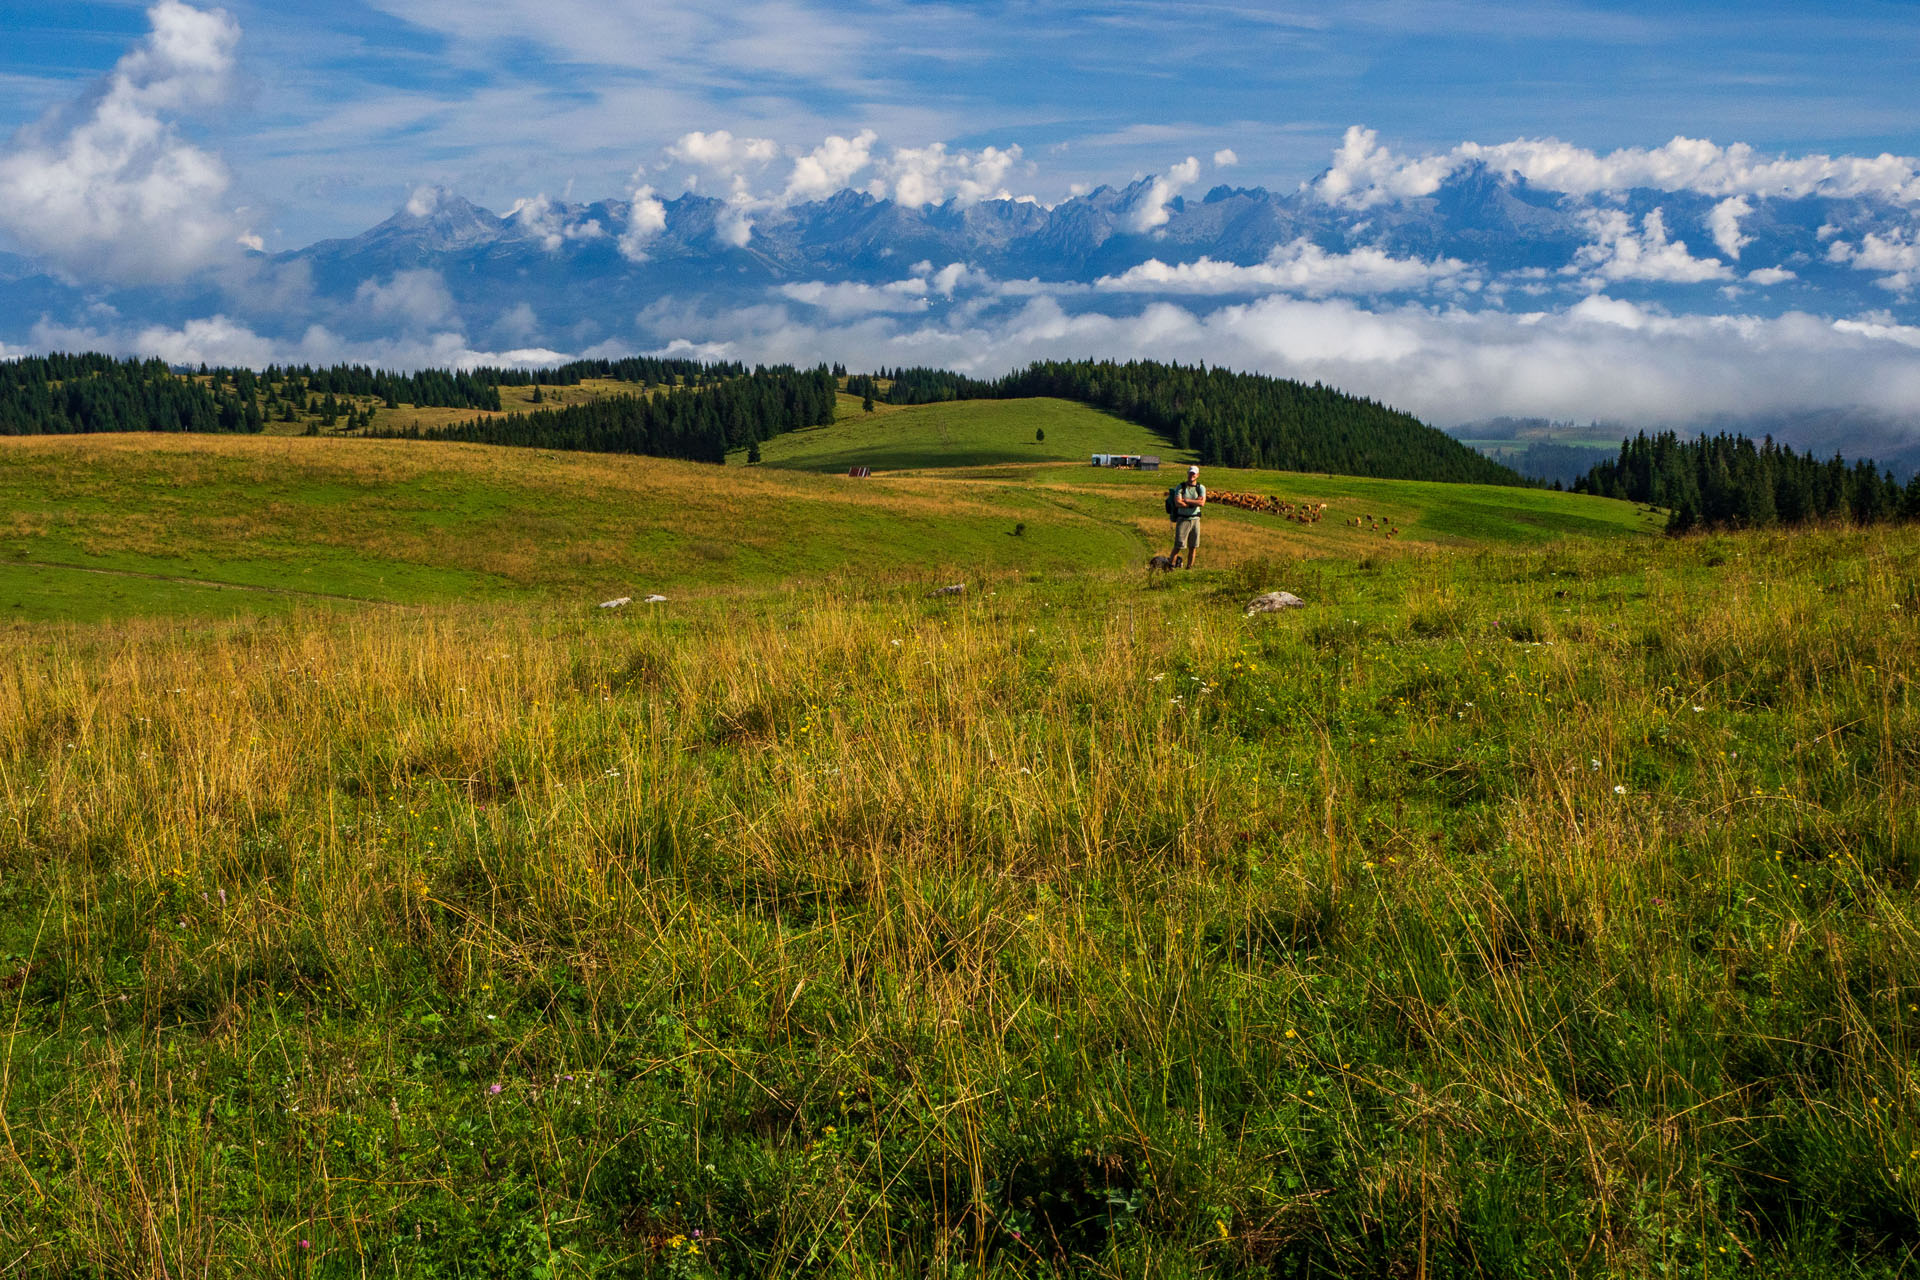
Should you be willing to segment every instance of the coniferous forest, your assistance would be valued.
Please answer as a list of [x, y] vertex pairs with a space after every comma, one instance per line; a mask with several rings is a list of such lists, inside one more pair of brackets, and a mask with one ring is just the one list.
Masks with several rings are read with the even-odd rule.
[[[992, 381], [934, 368], [905, 368], [848, 376], [842, 366], [801, 370], [651, 357], [581, 360], [543, 369], [422, 370], [403, 374], [359, 365], [176, 369], [157, 359], [121, 359], [99, 354], [57, 354], [0, 361], [0, 436], [140, 431], [253, 433], [303, 414], [328, 427], [371, 435], [650, 455], [716, 463], [789, 430], [832, 423], [842, 377], [847, 393], [899, 405], [1048, 396], [1077, 401], [1144, 425], [1207, 463], [1236, 467], [1510, 485], [1525, 483], [1515, 472], [1406, 414], [1320, 384], [1157, 362], [1040, 362]], [[1903, 486], [1869, 459], [1822, 458], [1774, 442], [1724, 434], [1689, 439], [1670, 431], [1625, 440], [1618, 455], [1574, 481], [1574, 490], [1667, 508], [1670, 532], [1920, 519], [1920, 475]], [[501, 416], [500, 387], [572, 387], [589, 378], [665, 389]], [[373, 429], [373, 404], [478, 410], [494, 415], [440, 428]]]
[[1865, 525], [1900, 519], [1920, 519], [1920, 474], [1903, 487], [1868, 459], [1849, 463], [1838, 454], [1824, 460], [1765, 439], [1761, 442], [1726, 434], [1684, 440], [1669, 430], [1650, 437], [1644, 432], [1623, 443], [1619, 458], [1596, 466], [1574, 484], [1574, 491], [1630, 500], [1670, 509], [1668, 532], [1682, 533], [1698, 529], [1770, 528], [1839, 520]]
[[656, 396], [620, 395], [585, 404], [479, 419], [442, 429], [407, 433], [410, 437], [553, 449], [638, 454], [723, 464], [729, 449], [748, 447], [791, 430], [832, 423], [837, 399], [837, 382], [825, 366], [804, 372], [783, 366], [752, 371], [702, 388], [681, 385]]
[[265, 421], [252, 396], [237, 389], [223, 390], [178, 376], [161, 360], [120, 360], [102, 354], [25, 357], [0, 363], [0, 435], [81, 434], [138, 431], [183, 432], [260, 431]]

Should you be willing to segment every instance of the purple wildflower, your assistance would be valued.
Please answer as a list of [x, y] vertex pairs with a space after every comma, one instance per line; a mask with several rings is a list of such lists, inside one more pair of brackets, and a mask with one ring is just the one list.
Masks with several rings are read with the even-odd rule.
[[489, 1093], [493, 1095], [497, 1095], [501, 1093], [503, 1089], [503, 1085], [499, 1083], [493, 1083], [489, 1089]]

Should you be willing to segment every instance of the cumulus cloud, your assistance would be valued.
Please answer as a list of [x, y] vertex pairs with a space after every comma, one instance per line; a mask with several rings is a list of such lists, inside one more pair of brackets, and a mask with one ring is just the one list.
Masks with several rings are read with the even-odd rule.
[[[773, 190], [762, 185], [763, 175], [782, 150], [768, 139], [738, 138], [725, 130], [688, 133], [666, 149], [670, 169], [675, 162], [699, 170], [687, 186], [721, 195], [726, 205], [716, 218], [715, 239], [734, 248], [748, 245], [758, 220], [796, 203], [818, 200], [852, 187], [912, 209], [953, 200], [965, 206], [989, 199], [1014, 199], [1005, 182], [1024, 159], [1020, 146], [986, 147], [978, 151], [952, 150], [943, 143], [878, 151], [879, 134], [868, 128], [850, 137], [832, 134], [816, 147], [789, 153], [792, 163], [783, 185]], [[636, 241], [636, 246], [654, 233], [649, 230]]]
[[1710, 141], [1679, 136], [1658, 148], [1623, 148], [1603, 154], [1554, 139], [1519, 139], [1498, 144], [1462, 143], [1446, 152], [1414, 157], [1397, 155], [1379, 142], [1377, 130], [1349, 127], [1329, 169], [1311, 185], [1326, 201], [1360, 207], [1433, 194], [1450, 175], [1475, 162], [1498, 172], [1519, 174], [1533, 186], [1580, 196], [1639, 187], [1717, 197], [1849, 197], [1875, 195], [1906, 203], [1920, 201], [1920, 160], [1886, 154], [1875, 157], [1811, 155], [1798, 157], [1766, 156], [1739, 142], [1722, 148]]
[[138, 283], [176, 279], [233, 252], [242, 232], [222, 204], [231, 179], [221, 159], [182, 138], [172, 116], [219, 103], [228, 91], [240, 29], [224, 10], [201, 10], [176, 0], [161, 0], [147, 11], [152, 30], [87, 97], [19, 131], [0, 155], [0, 224], [31, 250], [80, 275]]
[[1101, 277], [1093, 287], [1105, 291], [1168, 294], [1222, 294], [1282, 291], [1318, 296], [1333, 294], [1376, 294], [1418, 291], [1444, 284], [1472, 287], [1479, 278], [1463, 261], [1451, 258], [1432, 259], [1396, 258], [1376, 247], [1364, 247], [1345, 253], [1331, 253], [1301, 237], [1284, 246], [1276, 246], [1262, 264], [1243, 266], [1206, 257], [1173, 266], [1153, 258], [1116, 276]]
[[1886, 233], [1868, 232], [1857, 246], [1837, 238], [1828, 245], [1828, 261], [1849, 265], [1858, 270], [1881, 273], [1874, 283], [1890, 291], [1904, 294], [1920, 283], [1920, 237], [1895, 229]]
[[826, 198], [848, 186], [853, 178], [871, 164], [873, 145], [879, 137], [872, 129], [865, 129], [851, 139], [835, 135], [827, 137], [821, 145], [796, 159], [782, 198], [789, 203]]
[[1200, 168], [1197, 158], [1190, 156], [1163, 174], [1155, 177], [1134, 208], [1130, 224], [1132, 230], [1142, 233], [1164, 226], [1171, 218], [1167, 204], [1182, 190], [1198, 180]]
[[1799, 278], [1794, 271], [1784, 268], [1773, 267], [1753, 270], [1747, 273], [1746, 280], [1759, 286], [1770, 286]]
[[1752, 212], [1752, 206], [1744, 196], [1734, 196], [1720, 201], [1709, 213], [1707, 221], [1710, 234], [1717, 249], [1728, 259], [1738, 260], [1742, 248], [1752, 242], [1752, 237], [1740, 234], [1740, 220]]
[[1004, 182], [1023, 157], [1018, 145], [1003, 148], [989, 146], [977, 152], [951, 151], [941, 142], [918, 148], [897, 148], [876, 164], [878, 176], [868, 189], [877, 198], [889, 198], [906, 207], [917, 208], [951, 199], [967, 206], [988, 199], [1011, 199]]
[[603, 238], [609, 234], [597, 219], [570, 220], [567, 211], [542, 193], [534, 198], [517, 200], [506, 215], [531, 237], [539, 241], [547, 252], [557, 252], [567, 241], [583, 241]]
[[1212, 163], [1217, 167], [1221, 168], [1237, 166], [1240, 162], [1236, 152], [1229, 148], [1224, 148], [1215, 152]]
[[689, 165], [731, 177], [746, 168], [763, 166], [779, 156], [778, 144], [767, 138], [737, 138], [725, 129], [711, 132], [692, 131], [683, 135], [667, 148], [667, 154], [673, 159]]
[[645, 246], [666, 229], [666, 208], [651, 186], [643, 185], [636, 188], [632, 194], [626, 228], [617, 242], [619, 251], [624, 258], [635, 263], [648, 261]]
[[756, 175], [780, 155], [778, 144], [765, 138], [737, 138], [726, 129], [712, 132], [688, 132], [666, 149], [670, 159], [699, 169], [723, 183], [726, 206], [715, 221], [715, 238], [720, 244], [738, 248], [750, 242], [755, 212], [770, 207], [775, 202], [754, 192]]
[[359, 285], [354, 296], [355, 307], [371, 318], [397, 322], [416, 329], [444, 324], [456, 317], [455, 303], [440, 273], [429, 268], [397, 272], [386, 281], [366, 280]]
[[1576, 251], [1572, 270], [1589, 272], [1591, 278], [1603, 281], [1636, 281], [1670, 283], [1693, 283], [1730, 279], [1733, 272], [1720, 260], [1693, 258], [1685, 242], [1669, 239], [1662, 210], [1654, 209], [1643, 217], [1639, 233], [1634, 232], [1630, 215], [1620, 210], [1593, 210], [1587, 217], [1596, 241]]

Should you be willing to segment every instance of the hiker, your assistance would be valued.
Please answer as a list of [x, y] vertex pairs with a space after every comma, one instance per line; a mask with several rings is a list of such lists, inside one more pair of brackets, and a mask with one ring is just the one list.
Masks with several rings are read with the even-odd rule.
[[[1173, 528], [1173, 546], [1172, 557], [1174, 564], [1190, 569], [1198, 542], [1200, 517], [1207, 500], [1206, 488], [1199, 481], [1199, 467], [1189, 466], [1185, 482], [1169, 490], [1166, 506]], [[1180, 554], [1185, 549], [1184, 562]]]

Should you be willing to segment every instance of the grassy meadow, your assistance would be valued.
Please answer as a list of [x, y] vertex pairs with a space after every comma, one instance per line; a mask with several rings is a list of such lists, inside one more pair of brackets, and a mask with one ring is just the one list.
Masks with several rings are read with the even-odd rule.
[[[1093, 453], [1132, 453], [1161, 456], [1167, 471], [1193, 460], [1145, 428], [1076, 402], [1049, 398], [944, 402], [917, 406], [877, 405], [872, 413], [862, 411], [859, 398], [842, 395], [835, 424], [788, 433], [762, 443], [764, 466], [841, 473], [853, 465], [868, 465], [879, 471], [969, 468], [1052, 462], [1078, 463], [1084, 469]], [[744, 449], [728, 460], [744, 461]]]
[[[881, 410], [769, 441], [765, 465], [717, 467], [665, 460], [397, 440], [157, 435], [16, 438], [0, 441], [0, 620], [102, 620], [166, 613], [232, 617], [314, 603], [567, 600], [763, 590], [838, 573], [1058, 572], [1135, 566], [1169, 541], [1160, 492], [1178, 476], [1097, 470], [1084, 464], [1087, 453], [1152, 447], [1141, 429], [1061, 401], [990, 402]], [[1207, 483], [1330, 503], [1323, 523], [1307, 528], [1276, 517], [1217, 507], [1207, 516], [1203, 565], [1257, 556], [1363, 556], [1393, 544], [1450, 547], [1544, 543], [1573, 532], [1614, 538], [1657, 530], [1661, 519], [1625, 503], [1533, 490], [1208, 469]], [[1395, 542], [1345, 522], [1371, 513], [1399, 524]], [[848, 479], [845, 458], [864, 458], [881, 470], [871, 480]]]
[[[50, 445], [8, 450], [9, 485], [45, 460], [82, 519], [15, 510], [6, 545], [165, 559], [168, 532], [206, 569], [269, 535], [163, 505], [180, 467], [217, 493], [286, 490], [276, 511], [349, 579], [369, 511], [395, 563], [433, 564], [482, 596], [374, 609], [296, 602], [244, 617], [15, 621], [0, 638], [0, 1274], [48, 1276], [1890, 1276], [1912, 1274], [1920, 1232], [1919, 704], [1920, 534], [1913, 529], [1674, 540], [1624, 536], [1313, 544], [1293, 525], [1183, 576], [995, 557], [943, 503], [983, 505], [998, 549], [1014, 498], [935, 497], [906, 477], [861, 492], [926, 525], [939, 553], [823, 576], [762, 549], [767, 578], [652, 609], [599, 613], [566, 594], [598, 580], [488, 505], [511, 465], [575, 546], [615, 546], [608, 527], [680, 490], [616, 463], [446, 450], [423, 472], [405, 443], [314, 442], [367, 486], [320, 504], [317, 451], [264, 463], [215, 443], [190, 459], [146, 440], [75, 476]], [[788, 520], [827, 480], [725, 469], [756, 520]], [[144, 542], [101, 488], [127, 475], [173, 521]], [[1052, 511], [1085, 502], [1089, 527], [1121, 493], [1063, 480]], [[1248, 595], [1278, 586], [1307, 599], [1304, 611], [1245, 619]], [[441, 525], [429, 478], [457, 468], [472, 492]], [[971, 559], [963, 597], [925, 595]]]

